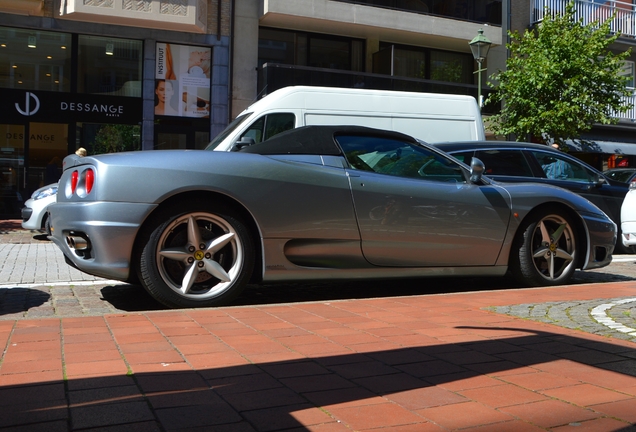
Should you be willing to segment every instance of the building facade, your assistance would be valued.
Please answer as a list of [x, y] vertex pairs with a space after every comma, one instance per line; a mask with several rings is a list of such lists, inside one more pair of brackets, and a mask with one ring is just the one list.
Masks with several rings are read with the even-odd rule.
[[233, 117], [256, 99], [286, 85], [306, 85], [348, 87], [477, 95], [476, 65], [468, 44], [481, 30], [493, 44], [485, 65], [489, 71], [483, 73], [484, 85], [486, 74], [505, 66], [505, 49], [502, 45], [502, 0], [496, 0], [267, 0], [244, 0], [237, 5], [236, 24], [233, 40], [235, 46], [233, 60]]
[[18, 217], [22, 203], [36, 188], [58, 181], [62, 159], [80, 147], [86, 148], [89, 154], [126, 150], [142, 150], [205, 147], [211, 138], [227, 125], [230, 115], [230, 41], [233, 0], [0, 0], [0, 109], [2, 113], [0, 145], [0, 218]]

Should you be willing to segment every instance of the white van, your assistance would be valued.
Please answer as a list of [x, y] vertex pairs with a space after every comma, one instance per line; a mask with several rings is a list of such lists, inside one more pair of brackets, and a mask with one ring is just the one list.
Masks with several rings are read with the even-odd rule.
[[476, 100], [471, 96], [346, 88], [294, 86], [277, 90], [251, 105], [239, 115], [227, 128], [211, 141], [207, 148], [222, 151], [231, 151], [237, 142], [248, 143], [258, 143], [286, 130], [307, 125], [349, 125], [364, 126], [401, 132], [431, 143], [439, 142], [485, 140], [485, 134], [481, 114]]

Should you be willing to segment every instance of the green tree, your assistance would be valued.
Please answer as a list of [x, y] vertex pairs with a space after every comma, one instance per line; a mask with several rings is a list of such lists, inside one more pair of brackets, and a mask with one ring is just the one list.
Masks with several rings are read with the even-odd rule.
[[92, 146], [92, 153], [95, 154], [120, 152], [140, 150], [140, 127], [133, 125], [126, 125], [108, 124], [102, 126], [95, 137], [95, 141]]
[[575, 16], [574, 2], [570, 1], [563, 12], [557, 13], [546, 10], [545, 20], [535, 29], [525, 31], [522, 38], [518, 32], [510, 32], [511, 41], [508, 45], [510, 56], [506, 64], [506, 69], [491, 76], [498, 84], [488, 83], [494, 90], [485, 103], [502, 103], [502, 110], [491, 118], [493, 132], [502, 135], [515, 135], [518, 140], [524, 140], [529, 134], [536, 138], [561, 144], [568, 139], [578, 139], [583, 132], [590, 130], [594, 123], [613, 124], [617, 122], [616, 115], [625, 112], [630, 108], [623, 99], [632, 93], [626, 86], [629, 78], [620, 74], [625, 59], [629, 56], [630, 52], [614, 53], [608, 48], [620, 35], [610, 33], [610, 19], [604, 22], [596, 21], [586, 25]]

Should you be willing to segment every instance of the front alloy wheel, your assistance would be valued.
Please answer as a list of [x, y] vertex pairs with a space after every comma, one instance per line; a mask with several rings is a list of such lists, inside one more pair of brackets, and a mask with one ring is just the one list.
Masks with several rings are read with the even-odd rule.
[[567, 217], [558, 212], [544, 212], [531, 219], [522, 231], [522, 235], [516, 244], [518, 248], [518, 259], [511, 262], [511, 270], [518, 280], [527, 285], [536, 286], [544, 286], [564, 284], [570, 280], [575, 270], [576, 264], [576, 237], [572, 224]]
[[144, 287], [160, 302], [170, 307], [184, 307], [215, 306], [227, 303], [238, 295], [251, 275], [253, 264], [253, 251], [249, 233], [243, 224], [232, 215], [205, 211], [191, 211], [180, 215], [169, 217], [167, 221], [156, 226], [141, 254], [140, 269]]

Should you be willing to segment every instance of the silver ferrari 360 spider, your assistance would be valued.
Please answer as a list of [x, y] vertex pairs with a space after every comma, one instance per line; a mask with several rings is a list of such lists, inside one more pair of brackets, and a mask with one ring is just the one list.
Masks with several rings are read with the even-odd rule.
[[282, 133], [266, 141], [227, 152], [196, 150], [119, 153], [87, 157], [67, 156], [56, 203], [50, 207], [52, 238], [70, 264], [89, 274], [143, 285], [154, 298], [171, 308], [225, 305], [238, 295], [246, 284], [259, 282], [473, 275], [512, 276], [526, 286], [567, 284], [576, 269], [600, 268], [609, 264], [616, 240], [616, 226], [604, 213], [584, 198], [560, 188], [536, 184], [502, 184], [482, 176], [484, 164], [474, 158], [470, 167], [432, 147], [404, 134], [360, 127], [307, 126]]

